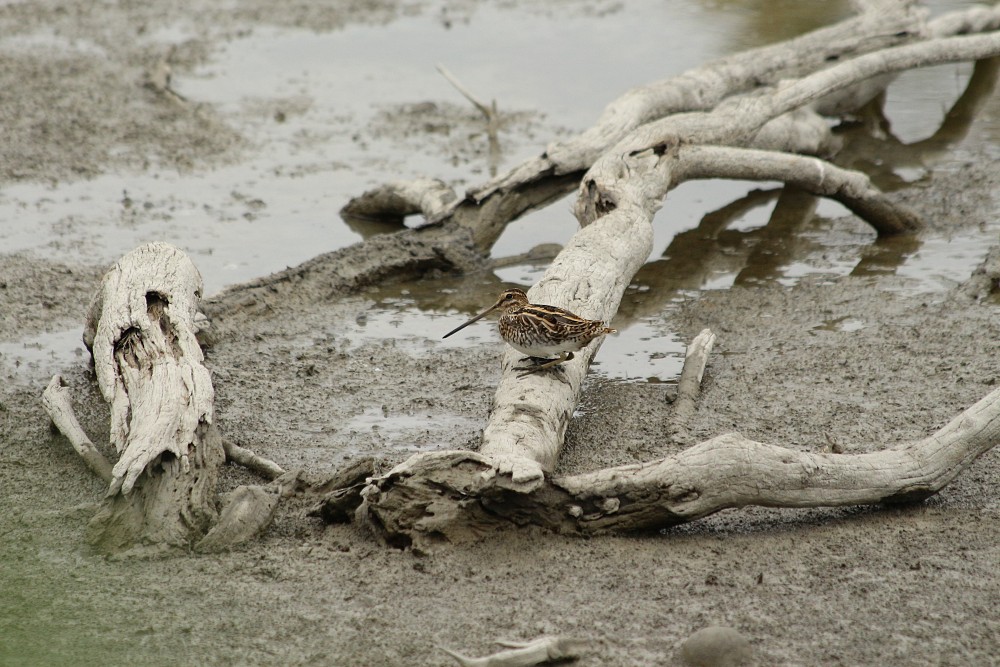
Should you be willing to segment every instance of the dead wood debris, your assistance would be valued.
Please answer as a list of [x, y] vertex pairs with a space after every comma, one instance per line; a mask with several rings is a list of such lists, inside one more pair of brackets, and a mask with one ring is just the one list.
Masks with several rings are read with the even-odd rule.
[[672, 421], [667, 434], [673, 442], [679, 444], [687, 443], [689, 439], [688, 424], [695, 411], [697, 399], [700, 392], [703, 375], [717, 336], [708, 329], [704, 329], [688, 346], [673, 405]]
[[443, 647], [438, 647], [452, 657], [463, 667], [528, 667], [547, 663], [574, 660], [582, 654], [587, 642], [579, 639], [554, 636], [543, 636], [529, 642], [517, 642], [497, 641], [499, 645], [506, 647], [503, 651], [484, 657], [472, 658]]

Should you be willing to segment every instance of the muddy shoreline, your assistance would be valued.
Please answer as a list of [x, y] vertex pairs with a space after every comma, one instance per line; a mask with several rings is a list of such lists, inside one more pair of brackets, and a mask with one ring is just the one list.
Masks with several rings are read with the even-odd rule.
[[[448, 664], [436, 644], [485, 654], [497, 638], [529, 639], [548, 632], [594, 639], [584, 665], [661, 664], [692, 631], [713, 623], [735, 626], [752, 642], [756, 664], [989, 664], [996, 648], [997, 485], [1000, 455], [988, 452], [939, 495], [914, 507], [805, 510], [735, 509], [661, 534], [577, 539], [531, 530], [508, 531], [469, 545], [418, 555], [384, 547], [358, 526], [328, 526], [306, 516], [311, 501], [299, 497], [284, 505], [267, 535], [235, 553], [140, 562], [106, 560], [88, 551], [82, 531], [104, 489], [49, 426], [39, 401], [40, 382], [3, 386], [5, 503], [19, 511], [2, 519], [5, 641], [0, 657], [5, 664], [314, 664]], [[691, 434], [699, 439], [736, 429], [759, 440], [808, 451], [835, 447], [852, 454], [922, 437], [991, 390], [997, 381], [997, 307], [957, 298], [926, 299], [893, 296], [894, 278], [804, 282], [791, 289], [737, 289], [703, 294], [669, 318], [685, 334], [708, 325], [721, 333]], [[355, 454], [378, 452], [385, 467], [422, 448], [475, 446], [499, 371], [492, 350], [415, 355], [388, 343], [372, 343], [345, 353], [315, 343], [313, 318], [267, 321], [216, 343], [207, 354], [216, 384], [218, 422], [225, 433], [266, 456], [318, 478]], [[671, 454], [660, 433], [669, 416], [666, 385], [612, 383], [596, 379], [587, 383], [579, 417], [570, 424], [561, 473], [648, 460]], [[84, 426], [97, 442], [106, 437], [108, 418], [85, 363], [66, 370]], [[386, 415], [382, 427], [339, 432], [333, 427], [374, 409]], [[224, 486], [258, 482], [244, 469], [225, 467]], [[349, 316], [360, 304], [348, 298], [323, 309], [328, 317]], [[824, 322], [854, 317], [865, 324], [852, 332], [824, 330]], [[410, 423], [399, 431], [383, 430], [394, 422]], [[73, 293], [66, 280], [49, 288]]]

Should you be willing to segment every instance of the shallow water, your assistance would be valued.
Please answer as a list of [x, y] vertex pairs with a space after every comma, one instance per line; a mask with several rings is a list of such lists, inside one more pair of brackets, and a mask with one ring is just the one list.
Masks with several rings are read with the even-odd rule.
[[[495, 98], [503, 112], [540, 112], [542, 119], [523, 114], [502, 137], [504, 170], [543, 149], [545, 143], [589, 127], [606, 103], [632, 86], [676, 74], [724, 54], [791, 36], [845, 16], [849, 3], [723, 2], [665, 3], [631, 0], [620, 3], [594, 3], [572, 12], [526, 6], [479, 6], [460, 12], [436, 4], [382, 24], [351, 25], [328, 33], [277, 27], [251, 30], [223, 43], [202, 68], [175, 75], [174, 86], [189, 99], [215, 107], [255, 145], [241, 164], [189, 173], [160, 170], [113, 174], [82, 182], [10, 185], [0, 191], [0, 242], [5, 252], [25, 252], [54, 260], [110, 263], [138, 244], [152, 240], [169, 240], [187, 251], [203, 273], [207, 292], [290, 266], [389, 228], [344, 223], [336, 213], [349, 198], [380, 182], [425, 175], [443, 178], [461, 189], [489, 178], [483, 136], [472, 111], [467, 127], [420, 124], [429, 107], [465, 109], [466, 103], [434, 68], [441, 62], [482, 98]], [[904, 290], [939, 293], [967, 277], [997, 236], [996, 223], [948, 236], [929, 234], [906, 248], [874, 246], [875, 234], [862, 224], [850, 231], [829, 221], [847, 213], [838, 203], [779, 195], [775, 184], [707, 181], [684, 184], [669, 195], [655, 222], [655, 248], [614, 324], [622, 333], [606, 341], [593, 369], [608, 379], [670, 381], [680, 370], [684, 345], [655, 321], [666, 307], [699, 291], [773, 282], [790, 286], [805, 277], [891, 272], [906, 278]], [[878, 155], [873, 164], [875, 180], [888, 189], [934, 177], [934, 171], [959, 169], [972, 146], [1000, 156], [1000, 105], [996, 94], [987, 89], [974, 120], [940, 134], [945, 114], [964, 93], [972, 65], [932, 67], [901, 76], [889, 90], [884, 110], [899, 145]], [[487, 323], [445, 342], [435, 335], [482, 306], [501, 285], [531, 285], [544, 273], [544, 263], [500, 268], [480, 289], [485, 300], [449, 305], [415, 287], [411, 298], [377, 297], [363, 324], [345, 334], [355, 338], [399, 337], [419, 351], [443, 345], [496, 345], [496, 335]], [[511, 224], [493, 248], [496, 258], [519, 254], [540, 243], [564, 244], [577, 228], [566, 199]], [[0, 345], [0, 354], [18, 374], [46, 375], [77, 359], [80, 349], [69, 332], [56, 332]], [[176, 43], [189, 37], [175, 26], [146, 35], [149, 42]], [[59, 45], [56, 36], [0, 41], [0, 49], [18, 49], [39, 41]], [[931, 2], [935, 13], [971, 3]], [[793, 226], [794, 235], [775, 233], [776, 221]], [[467, 290], [467, 282], [444, 289]]]

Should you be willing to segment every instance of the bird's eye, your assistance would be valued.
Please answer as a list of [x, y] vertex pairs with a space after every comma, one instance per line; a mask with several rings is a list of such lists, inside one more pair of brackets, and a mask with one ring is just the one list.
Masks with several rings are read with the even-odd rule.
[[511, 300], [513, 297], [513, 295], [511, 294], [507, 294], [505, 297], [506, 300]]

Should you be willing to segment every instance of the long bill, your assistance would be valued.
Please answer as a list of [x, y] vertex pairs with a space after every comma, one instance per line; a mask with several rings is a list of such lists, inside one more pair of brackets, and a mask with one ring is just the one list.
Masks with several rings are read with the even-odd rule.
[[497, 305], [494, 305], [449, 332], [445, 334], [442, 338], [447, 338], [455, 333], [476, 322], [484, 317], [495, 309]]

